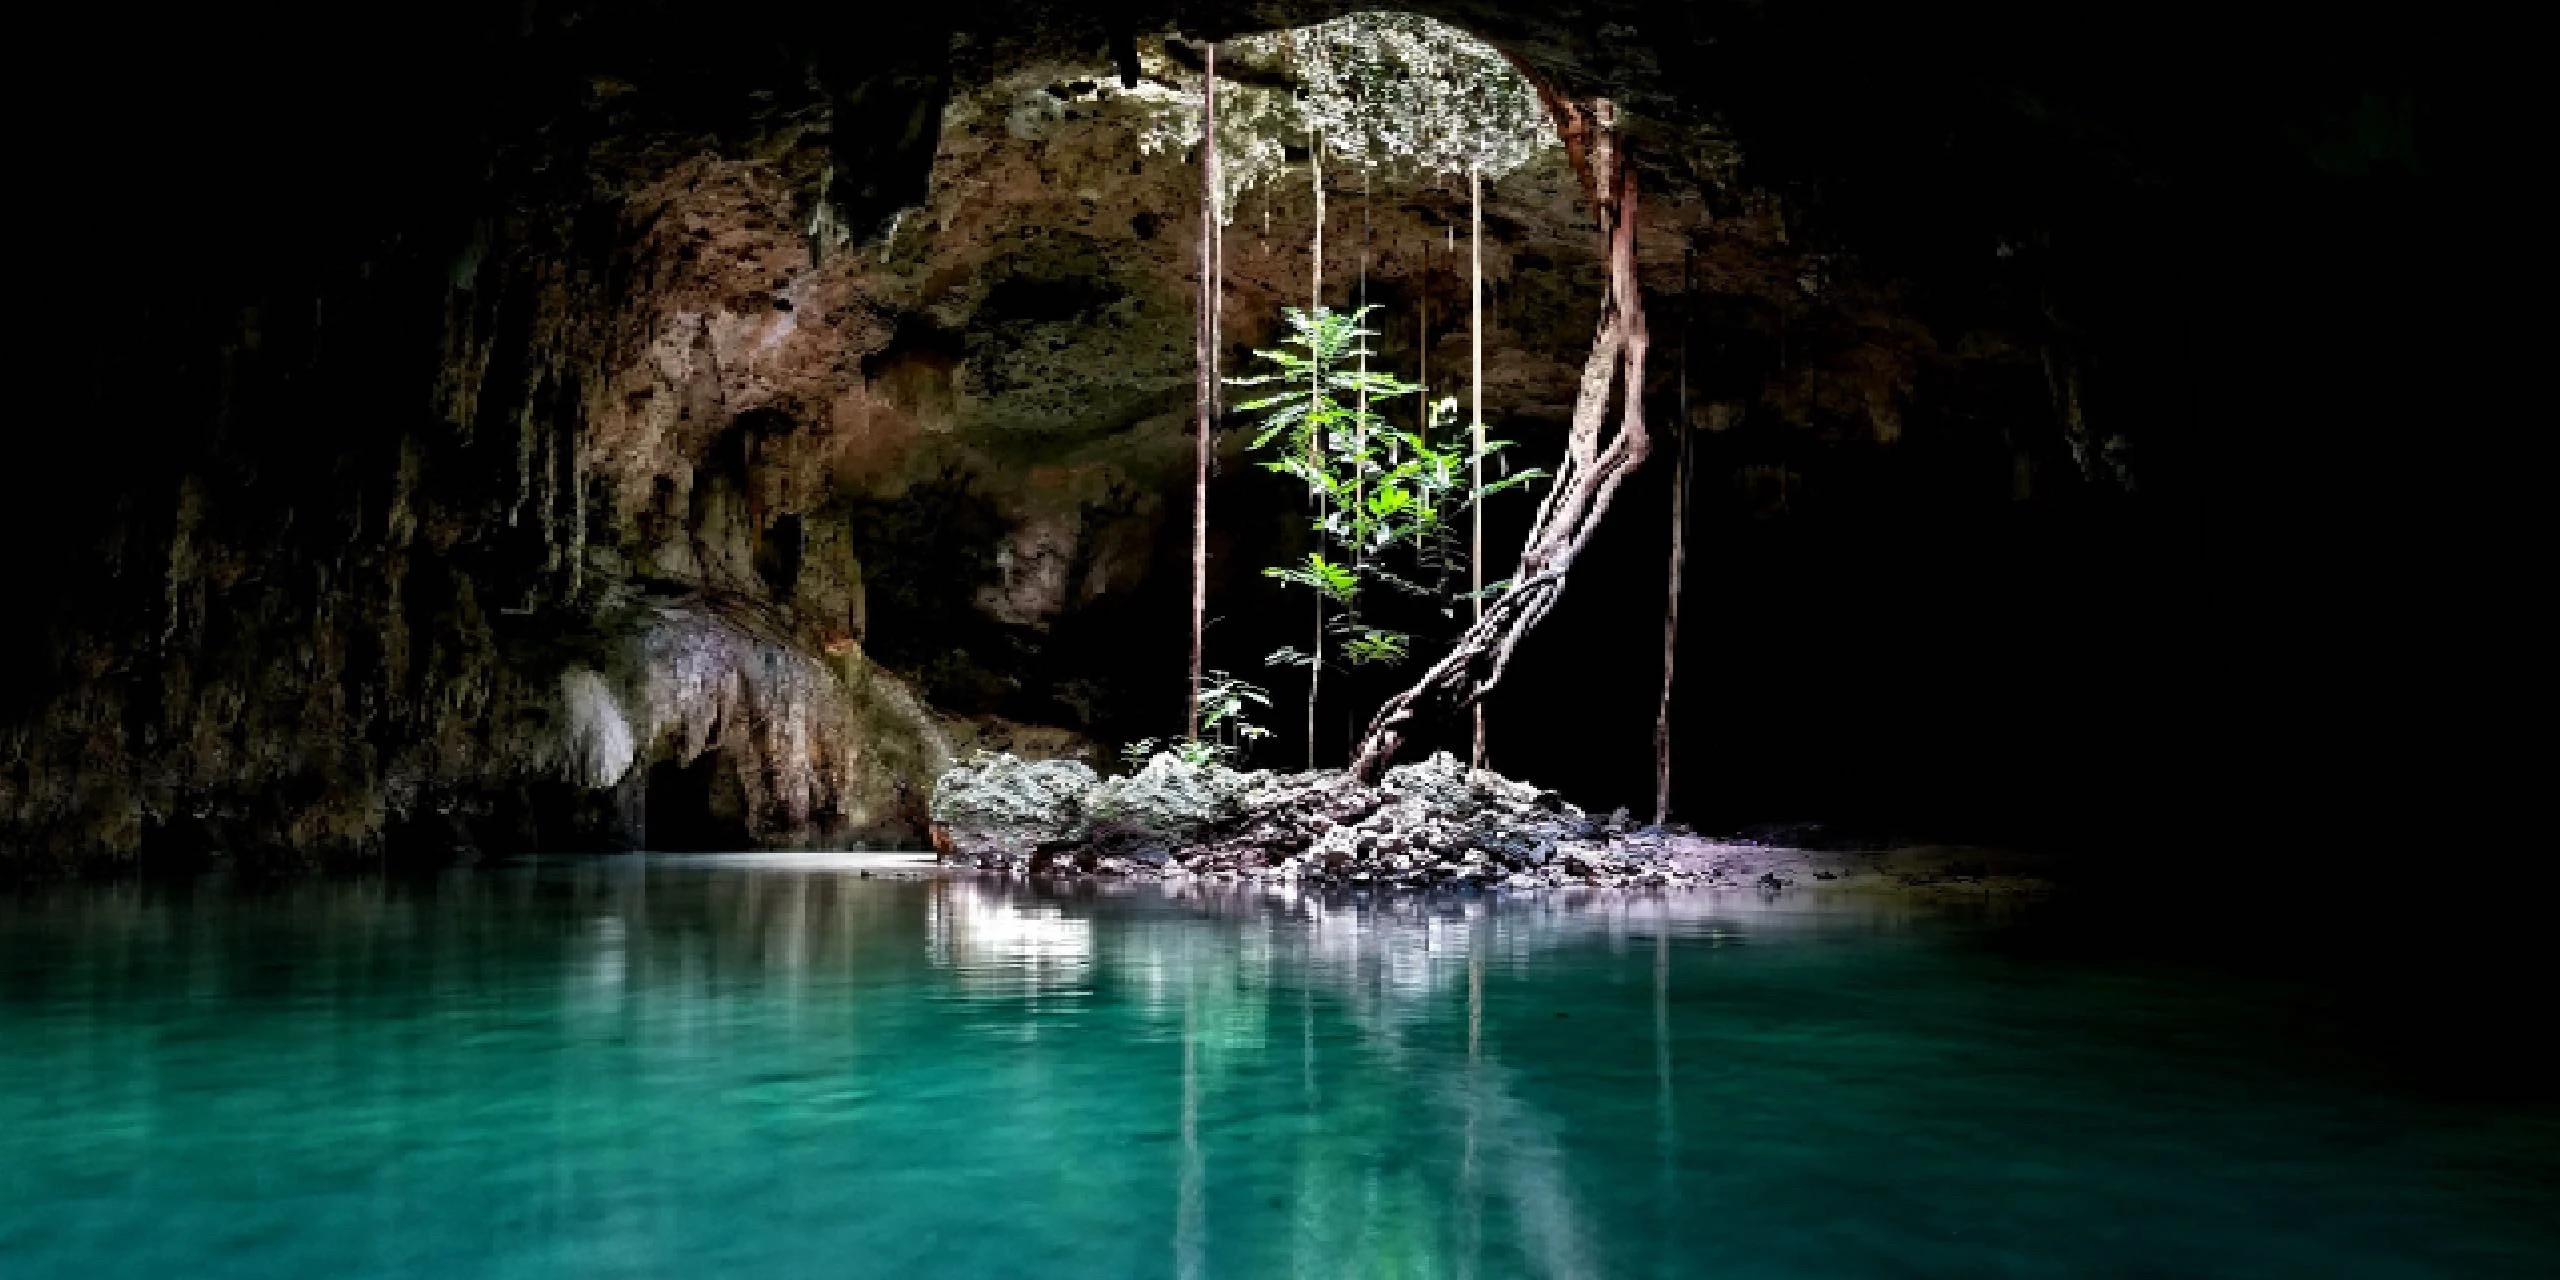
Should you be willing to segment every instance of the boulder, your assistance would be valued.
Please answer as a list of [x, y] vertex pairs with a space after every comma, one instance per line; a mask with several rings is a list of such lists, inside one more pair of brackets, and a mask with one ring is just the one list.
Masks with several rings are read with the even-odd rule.
[[1157, 754], [1137, 774], [1109, 779], [1094, 787], [1084, 806], [1088, 817], [1127, 832], [1147, 832], [1167, 836], [1189, 836], [1244, 816], [1246, 796], [1257, 788], [1261, 775], [1235, 771], [1215, 764], [1195, 765], [1170, 752]]
[[931, 805], [935, 846], [944, 856], [967, 861], [1024, 859], [1041, 845], [1080, 840], [1090, 827], [1085, 802], [1099, 780], [1092, 768], [1074, 760], [1024, 760], [1008, 755], [992, 755], [953, 768], [938, 779]]

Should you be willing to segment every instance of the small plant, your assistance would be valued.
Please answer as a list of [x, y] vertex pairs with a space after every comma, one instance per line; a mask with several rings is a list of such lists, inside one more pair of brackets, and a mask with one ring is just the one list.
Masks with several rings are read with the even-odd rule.
[[1182, 762], [1195, 768], [1226, 764], [1234, 755], [1236, 749], [1222, 742], [1180, 738], [1161, 740], [1152, 737], [1140, 739], [1124, 746], [1120, 753], [1124, 770], [1131, 775], [1141, 772], [1157, 755], [1170, 754]]
[[1223, 671], [1212, 671], [1203, 686], [1202, 703], [1204, 729], [1218, 732], [1222, 727], [1241, 741], [1257, 740], [1267, 735], [1267, 731], [1242, 719], [1249, 706], [1269, 706], [1268, 691]]
[[1203, 682], [1200, 705], [1204, 737], [1199, 739], [1171, 739], [1143, 738], [1125, 745], [1119, 755], [1127, 773], [1139, 773], [1156, 755], [1170, 753], [1191, 767], [1235, 766], [1249, 754], [1252, 745], [1268, 737], [1270, 730], [1245, 719], [1251, 707], [1269, 707], [1268, 691], [1223, 671], [1211, 671]]
[[1349, 604], [1357, 598], [1360, 579], [1354, 570], [1327, 560], [1321, 552], [1312, 552], [1303, 566], [1281, 566], [1265, 569], [1265, 576], [1313, 589], [1338, 603]]
[[1346, 659], [1356, 665], [1384, 664], [1393, 665], [1402, 661], [1409, 655], [1411, 639], [1410, 634], [1377, 628], [1363, 628], [1344, 643], [1343, 652]]
[[1435, 603], [1446, 618], [1473, 595], [1460, 580], [1469, 565], [1459, 517], [1490, 495], [1538, 479], [1546, 472], [1525, 468], [1481, 484], [1482, 463], [1510, 445], [1504, 440], [1471, 447], [1457, 428], [1458, 402], [1446, 397], [1430, 406], [1428, 428], [1417, 432], [1392, 425], [1373, 406], [1422, 390], [1388, 373], [1367, 369], [1370, 307], [1346, 313], [1290, 308], [1283, 312], [1291, 333], [1280, 349], [1259, 351], [1265, 371], [1229, 380], [1235, 385], [1271, 389], [1236, 408], [1262, 417], [1251, 446], [1267, 454], [1263, 467], [1298, 479], [1309, 493], [1319, 547], [1299, 562], [1265, 568], [1265, 576], [1315, 594], [1318, 611], [1314, 648], [1283, 646], [1267, 655], [1268, 664], [1308, 669], [1311, 740], [1315, 689], [1330, 660], [1362, 667], [1399, 665], [1414, 651], [1411, 633], [1374, 625], [1364, 614], [1365, 593], [1374, 585]]

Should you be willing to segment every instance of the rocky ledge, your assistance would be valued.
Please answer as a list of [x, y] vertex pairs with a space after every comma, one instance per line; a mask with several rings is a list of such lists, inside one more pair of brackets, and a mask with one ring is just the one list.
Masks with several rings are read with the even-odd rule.
[[938, 781], [931, 808], [935, 848], [946, 861], [1019, 874], [1278, 881], [1326, 886], [1427, 888], [1682, 887], [1785, 889], [1805, 883], [2016, 890], [2041, 883], [2035, 872], [1976, 851], [1907, 848], [1828, 852], [1704, 838], [1682, 828], [1635, 825], [1623, 811], [1595, 818], [1549, 791], [1462, 764], [1445, 752], [1389, 771], [1375, 788], [1337, 772], [1243, 772], [1159, 754], [1135, 774], [1105, 779], [1080, 762], [985, 755], [950, 770]]

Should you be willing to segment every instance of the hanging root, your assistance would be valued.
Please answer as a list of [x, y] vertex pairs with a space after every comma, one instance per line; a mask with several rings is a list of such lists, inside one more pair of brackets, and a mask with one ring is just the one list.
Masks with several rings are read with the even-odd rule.
[[[1374, 785], [1425, 719], [1471, 708], [1499, 684], [1520, 641], [1546, 617], [1562, 594], [1568, 572], [1610, 506], [1621, 483], [1651, 450], [1641, 403], [1649, 339], [1636, 267], [1637, 183], [1617, 137], [1615, 105], [1604, 99], [1583, 104], [1544, 94], [1587, 190], [1593, 194], [1609, 264], [1601, 317], [1579, 387], [1564, 458], [1537, 512], [1510, 589], [1484, 613], [1416, 683], [1387, 702], [1373, 718], [1352, 766], [1355, 776]], [[1618, 427], [1607, 430], [1612, 389], [1618, 391]]]

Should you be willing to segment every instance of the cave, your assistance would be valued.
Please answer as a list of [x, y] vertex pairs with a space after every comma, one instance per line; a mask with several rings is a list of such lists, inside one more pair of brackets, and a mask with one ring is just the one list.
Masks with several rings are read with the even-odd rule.
[[[2444, 16], [2152, 3], [985, 0], [973, 6], [254, 0], [206, 10], [71, 10], [27, 90], [23, 389], [0, 493], [12, 607], [0, 659], [0, 1087], [0, 1167], [26, 1170], [0, 1234], [41, 1276], [164, 1273], [235, 1255], [277, 1274], [566, 1269], [570, 1258], [780, 1275], [861, 1258], [902, 1274], [1985, 1274], [2541, 1274], [2560, 1247], [2518, 1207], [2549, 1182], [2548, 1055], [2525, 1042], [2538, 850], [2491, 828], [2523, 767], [2467, 720], [2524, 702], [2511, 444], [2529, 433], [2495, 174], [2514, 163]], [[294, 1244], [242, 1226], [217, 1172], [273, 1162]], [[1361, 57], [1462, 48], [1465, 92]], [[339, 1157], [261, 1118], [292, 1104], [335, 1126]], [[1305, 403], [1289, 360], [1350, 315]], [[1453, 162], [1435, 107], [1505, 140]]]
[[[14, 864], [125, 863], [178, 813], [222, 847], [301, 862], [372, 858], [428, 798], [486, 811], [588, 749], [563, 735], [562, 681], [597, 672], [644, 755], [692, 757], [718, 708], [816, 727], [749, 800], [751, 843], [803, 845], [849, 830], [920, 843], [933, 764], [1033, 740], [1089, 760], [1181, 730], [1187, 442], [1196, 180], [1184, 155], [1147, 151], [1131, 106], [1192, 70], [1205, 38], [1333, 12], [1140, 14], [1026, 4], [1018, 21], [814, 18], [795, 26], [805, 66], [749, 39], [669, 39], [645, 6], [381, 17], [385, 67], [321, 60], [216, 93], [200, 40], [258, 67], [292, 10], [270, 6], [216, 31], [160, 27], [134, 55], [159, 91], [227, 114], [154, 170], [203, 228], [162, 279], [64, 289], [70, 307], [139, 301], [142, 378], [88, 376], [104, 353], [68, 351], [45, 414], [120, 428], [44, 434], [6, 509], [28, 540], [81, 549], [29, 569], [38, 620], [16, 629], [2, 822]], [[1615, 96], [1635, 117], [1656, 422], [1686, 397], [1691, 551], [1674, 720], [1689, 724], [1672, 809], [1716, 830], [1816, 822], [1867, 833], [2125, 847], [2197, 820], [2216, 802], [2226, 734], [2171, 753], [2155, 745], [2234, 705], [2279, 734], [2318, 707], [2250, 699], [2237, 653], [2285, 643], [2284, 618], [2220, 610], [2249, 529], [2210, 525], [2217, 484], [2261, 487], [2231, 344], [2279, 333], [2262, 362], [2355, 361], [2366, 318], [2424, 313], [2407, 298], [2339, 313], [2321, 282], [2337, 248], [2409, 208], [2400, 98], [2315, 74], [2230, 139], [2203, 102], [2163, 113], [2132, 84], [2088, 81], [2066, 111], [2038, 75], [2009, 102], [1924, 93], [1894, 49], [1912, 39], [1995, 82], [2029, 38], [1985, 15], [1826, 32], [1816, 10], [1630, 25], [1681, 56], [1609, 52], [1618, 20], [1423, 6], [1489, 39], [1557, 91]], [[1658, 460], [1630, 480], [1566, 597], [1486, 703], [1488, 758], [1599, 811], [1651, 801], [1650, 699], [1671, 466]], [[1498, 181], [1488, 198], [1489, 428], [1527, 455], [1557, 447], [1599, 294], [1587, 211], [1559, 152]], [[1327, 268], [1392, 320], [1375, 341], [1380, 361], [1457, 392], [1469, 338], [1462, 183], [1406, 183], [1369, 198], [1337, 174]], [[1216, 461], [1210, 664], [1294, 695], [1262, 655], [1294, 606], [1257, 570], [1305, 541], [1290, 490], [1228, 443]], [[1243, 372], [1309, 268], [1304, 142], [1283, 140], [1272, 179], [1237, 194], [1225, 261], [1225, 368]], [[1275, 713], [1264, 762], [1342, 758], [1395, 673], [1349, 668], [1316, 725]], [[2248, 308], [2195, 300], [2237, 280], [2283, 317], [2242, 338], [2209, 320]], [[2335, 432], [2387, 418], [2388, 388], [2365, 386], [2356, 412], [2301, 407]], [[99, 243], [149, 239], [114, 222], [156, 202], [100, 197]], [[2311, 201], [2342, 207], [2313, 237], [2270, 229]], [[1490, 544], [1516, 543], [1527, 512], [1492, 510]], [[678, 651], [728, 666], [672, 679], [660, 658]], [[2275, 484], [2268, 502], [2323, 501], [2317, 486]], [[2261, 166], [2252, 147], [2281, 134], [2298, 150]], [[1240, 65], [1239, 94], [1287, 73]]]
[[747, 798], [734, 761], [716, 748], [687, 763], [660, 760], [648, 767], [643, 803], [643, 844], [645, 848], [677, 852], [737, 850], [752, 847], [754, 838], [747, 825]]
[[[980, 14], [864, 15], [783, 2], [753, 24], [678, 24], [656, 5], [390, 7], [347, 26], [272, 0], [223, 16], [176, 14], [66, 42], [69, 70], [142, 89], [84, 100], [82, 137], [155, 138], [148, 166], [51, 134], [35, 160], [79, 192], [37, 268], [46, 357], [0, 516], [24, 556], [0, 719], [0, 855], [16, 877], [198, 858], [328, 866], [624, 843], [601, 764], [694, 760], [716, 747], [743, 763], [749, 845], [923, 844], [936, 772], [979, 749], [1074, 756], [1105, 770], [1125, 745], [1180, 734], [1197, 164], [1133, 139], [1129, 103], [1178, 88], [1210, 42], [1335, 17], [1344, 6], [1003, 4]], [[1600, 812], [1649, 809], [1673, 438], [1691, 449], [1670, 811], [1701, 829], [2033, 844], [2131, 879], [2163, 839], [2228, 841], [2278, 876], [2304, 869], [2286, 847], [2371, 853], [2475, 817], [2498, 766], [2441, 718], [2483, 700], [2461, 613], [2511, 598], [2432, 567], [2470, 562], [2410, 490], [2406, 423], [2445, 423], [2465, 458], [2490, 380], [2447, 378], [2478, 276], [2453, 270], [2481, 148], [2426, 39], [2386, 40], [2372, 26], [2110, 6], [2050, 24], [2015, 3], [1887, 13], [1847, 0], [1662, 13], [1614, 3], [1561, 14], [1438, 0], [1404, 7], [1473, 32], [1558, 95], [1616, 100], [1630, 116], [1657, 446], [1485, 706], [1488, 762]], [[1490, 427], [1530, 462], [1557, 449], [1597, 303], [1599, 249], [1568, 165], [1551, 153], [1496, 183], [1487, 205]], [[1454, 392], [1466, 357], [1465, 200], [1448, 181], [1366, 190], [1336, 166], [1328, 270], [1387, 316], [1378, 358]], [[1228, 442], [1214, 467], [1208, 663], [1293, 700], [1295, 674], [1264, 662], [1296, 605], [1259, 570], [1310, 549], [1297, 495]], [[1278, 139], [1276, 177], [1238, 195], [1226, 258], [1224, 368], [1244, 371], [1304, 282], [1311, 220], [1303, 139]], [[1342, 669], [1316, 722], [1274, 710], [1257, 762], [1343, 761], [1398, 673]], [[588, 793], [536, 823], [508, 817], [556, 785]], [[1230, 62], [1237, 93], [1270, 92], [1289, 70]], [[1467, 725], [1441, 719], [1409, 751], [1466, 746]], [[1490, 545], [1515, 544], [1528, 513], [1494, 509]]]
[[[877, 15], [777, 2], [754, 23], [683, 24], [659, 4], [391, 7], [345, 23], [268, 0], [228, 15], [175, 14], [66, 41], [66, 69], [105, 85], [32, 159], [74, 191], [35, 270], [44, 357], [0, 513], [21, 556], [0, 718], [0, 859], [13, 879], [218, 861], [313, 868], [625, 846], [640, 771], [724, 751], [744, 779], [745, 846], [925, 845], [936, 776], [981, 749], [1113, 766], [1125, 747], [1182, 735], [1199, 165], [1160, 118], [1212, 45], [1338, 17], [1340, 4], [1142, 6], [1010, 0], [981, 12]], [[2278, 883], [2478, 822], [2507, 768], [2454, 726], [2518, 629], [2463, 623], [2518, 596], [2465, 582], [2491, 534], [2464, 530], [2417, 477], [2508, 474], [2472, 454], [2496, 379], [2451, 377], [2482, 275], [2457, 270], [2483, 147], [2428, 38], [2388, 39], [2372, 26], [2111, 5], [2050, 23], [2017, 3], [1888, 12], [1849, 0], [1660, 11], [1615, 2], [1567, 12], [1417, 0], [1562, 99], [1615, 101], [1627, 115], [1655, 443], [1484, 708], [1486, 762], [1598, 812], [1663, 810], [1705, 832], [2031, 845], [2131, 884], [2163, 841], [2233, 850], [2240, 884]], [[1529, 466], [1556, 455], [1599, 304], [1601, 249], [1569, 159], [1547, 151], [1492, 184], [1485, 212], [1487, 376], [1471, 381], [1465, 184], [1329, 178], [1327, 278], [1383, 317], [1376, 358], [1444, 395], [1487, 384], [1487, 425]], [[1212, 465], [1205, 664], [1269, 691], [1255, 764], [1343, 763], [1412, 668], [1342, 667], [1312, 718], [1294, 712], [1297, 601], [1261, 571], [1316, 550], [1298, 492], [1251, 457], [1228, 410]], [[1235, 194], [1222, 268], [1222, 370], [1246, 372], [1304, 290], [1313, 220], [1305, 139], [1270, 138], [1267, 179]], [[1683, 447], [1684, 625], [1663, 654], [1664, 540]], [[1294, 70], [1230, 57], [1235, 94], [1291, 94]], [[1465, 715], [1417, 722], [1407, 756], [1471, 746]], [[1487, 510], [1489, 560], [1519, 544], [1529, 511]], [[1657, 806], [1655, 720], [1672, 725], [1676, 760]], [[153, 139], [141, 166], [84, 138]]]

